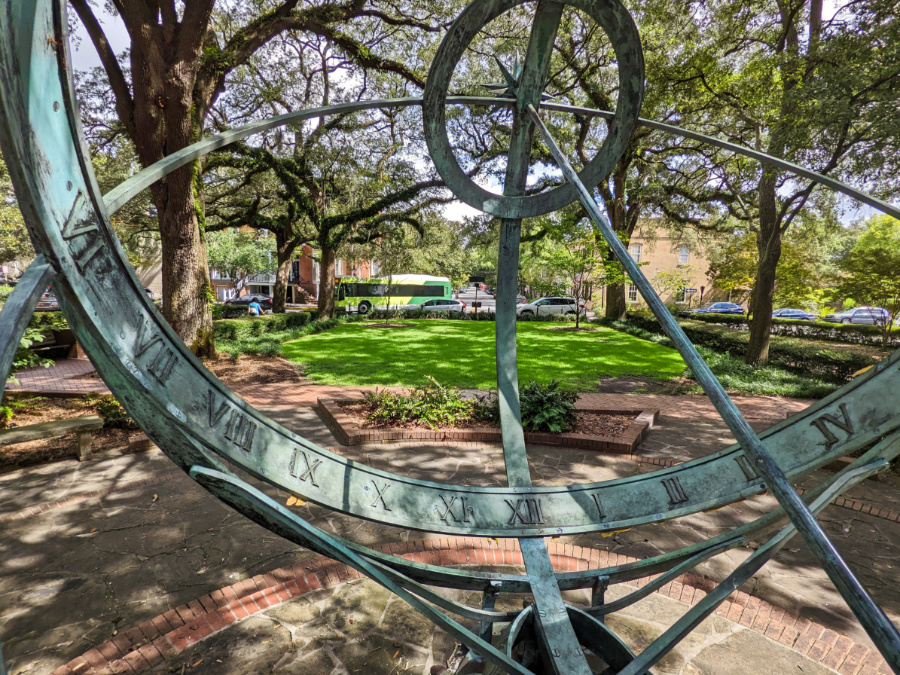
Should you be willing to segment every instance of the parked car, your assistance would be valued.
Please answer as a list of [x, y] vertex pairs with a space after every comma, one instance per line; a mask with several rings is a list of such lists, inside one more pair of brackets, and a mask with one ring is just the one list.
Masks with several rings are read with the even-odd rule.
[[247, 294], [242, 296], [231, 298], [225, 301], [225, 304], [231, 304], [248, 306], [253, 301], [259, 302], [264, 310], [271, 310], [273, 306], [273, 301], [271, 297], [263, 294]]
[[516, 298], [516, 306], [524, 304], [528, 303], [526, 297], [522, 295], [518, 295]]
[[[575, 314], [577, 305], [574, 298], [558, 297], [542, 297], [530, 303], [521, 304], [517, 306], [516, 310], [518, 315], [539, 315], [562, 314]], [[583, 309], [583, 302], [581, 306]]]
[[805, 310], [790, 308], [782, 308], [773, 312], [772, 317], [777, 318], [812, 321], [817, 319], [818, 317], [814, 314]]
[[48, 288], [41, 296], [38, 301], [36, 307], [36, 311], [59, 311], [59, 305], [58, 300], [54, 293]]
[[739, 304], [728, 302], [716, 302], [694, 310], [683, 310], [678, 312], [678, 316], [688, 317], [694, 314], [706, 314], [710, 313], [719, 314], [731, 314], [740, 315], [744, 314], [743, 308]]
[[445, 312], [465, 312], [466, 308], [466, 304], [458, 300], [450, 299], [433, 299], [422, 303], [421, 305], [414, 305], [408, 308], [412, 311]]
[[835, 322], [845, 324], [853, 324], [876, 325], [883, 326], [892, 322], [890, 314], [885, 308], [863, 306], [854, 308], [841, 312], [827, 314], [824, 318], [825, 321]]

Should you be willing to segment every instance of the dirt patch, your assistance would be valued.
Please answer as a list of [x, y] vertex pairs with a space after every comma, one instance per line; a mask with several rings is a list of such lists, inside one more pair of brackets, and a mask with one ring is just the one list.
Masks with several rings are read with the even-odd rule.
[[[91, 398], [49, 398], [29, 396], [8, 396], [3, 403], [12, 406], [15, 413], [8, 428], [22, 427], [45, 422], [98, 414], [95, 404]], [[0, 447], [0, 472], [8, 472], [18, 468], [74, 458], [76, 445], [76, 433], [57, 437]], [[123, 429], [100, 429], [92, 432], [92, 452], [98, 454], [127, 447], [129, 436], [138, 431]]]
[[[626, 413], [622, 414], [613, 414], [577, 411], [575, 423], [567, 433], [581, 435], [612, 437], [620, 436], [629, 428], [636, 418], [635, 414]], [[373, 406], [363, 402], [357, 403], [339, 403], [340, 410], [350, 417], [353, 423], [363, 429], [432, 429], [419, 421], [381, 423], [377, 424], [367, 422], [366, 417], [373, 411]], [[456, 425], [436, 427], [436, 431], [448, 431], [464, 429], [469, 430], [490, 430], [495, 428], [483, 421], [468, 421]]]
[[208, 359], [203, 362], [205, 366], [228, 387], [233, 388], [243, 385], [266, 384], [288, 382], [303, 383], [302, 369], [297, 365], [280, 357], [271, 356], [241, 355], [238, 359], [234, 360], [226, 356], [220, 356], [216, 359]]
[[584, 327], [564, 326], [560, 326], [556, 327], [551, 327], [547, 330], [553, 331], [564, 332], [602, 332], [603, 329], [595, 327]]

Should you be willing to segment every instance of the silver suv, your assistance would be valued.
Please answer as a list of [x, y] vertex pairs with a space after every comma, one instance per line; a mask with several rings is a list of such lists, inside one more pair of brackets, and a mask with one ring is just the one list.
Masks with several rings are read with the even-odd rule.
[[558, 297], [544, 297], [529, 303], [518, 305], [516, 309], [518, 315], [539, 315], [562, 314], [575, 314], [577, 305], [574, 298]]
[[863, 306], [851, 309], [843, 312], [827, 314], [824, 318], [825, 321], [836, 322], [847, 324], [861, 324], [885, 326], [891, 322], [890, 314], [885, 308]]

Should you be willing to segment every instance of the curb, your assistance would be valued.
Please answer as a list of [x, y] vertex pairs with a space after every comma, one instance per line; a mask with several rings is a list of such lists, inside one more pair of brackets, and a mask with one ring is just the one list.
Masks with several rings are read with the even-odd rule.
[[[364, 577], [352, 568], [320, 555], [307, 562], [277, 569], [230, 585], [170, 610], [121, 633], [53, 671], [53, 675], [100, 675], [146, 671], [170, 659], [189, 646], [249, 616], [310, 592]], [[891, 669], [878, 653], [821, 625], [787, 612], [765, 601], [738, 590], [718, 607], [715, 614], [746, 627], [844, 675], [891, 675]], [[372, 548], [415, 561], [438, 565], [523, 565], [522, 557], [515, 540], [494, 540], [465, 537], [386, 544]], [[609, 552], [550, 541], [548, 546], [553, 566], [557, 571], [574, 571], [633, 562], [638, 559]], [[692, 606], [697, 604], [715, 585], [714, 581], [688, 573], [665, 585], [656, 592]], [[658, 575], [632, 582], [640, 588]]]

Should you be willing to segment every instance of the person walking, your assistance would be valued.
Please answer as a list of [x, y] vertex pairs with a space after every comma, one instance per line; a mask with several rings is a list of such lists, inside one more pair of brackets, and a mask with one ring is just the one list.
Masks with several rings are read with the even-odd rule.
[[254, 300], [248, 304], [248, 315], [253, 316], [260, 316], [263, 312], [261, 304], [256, 300]]

